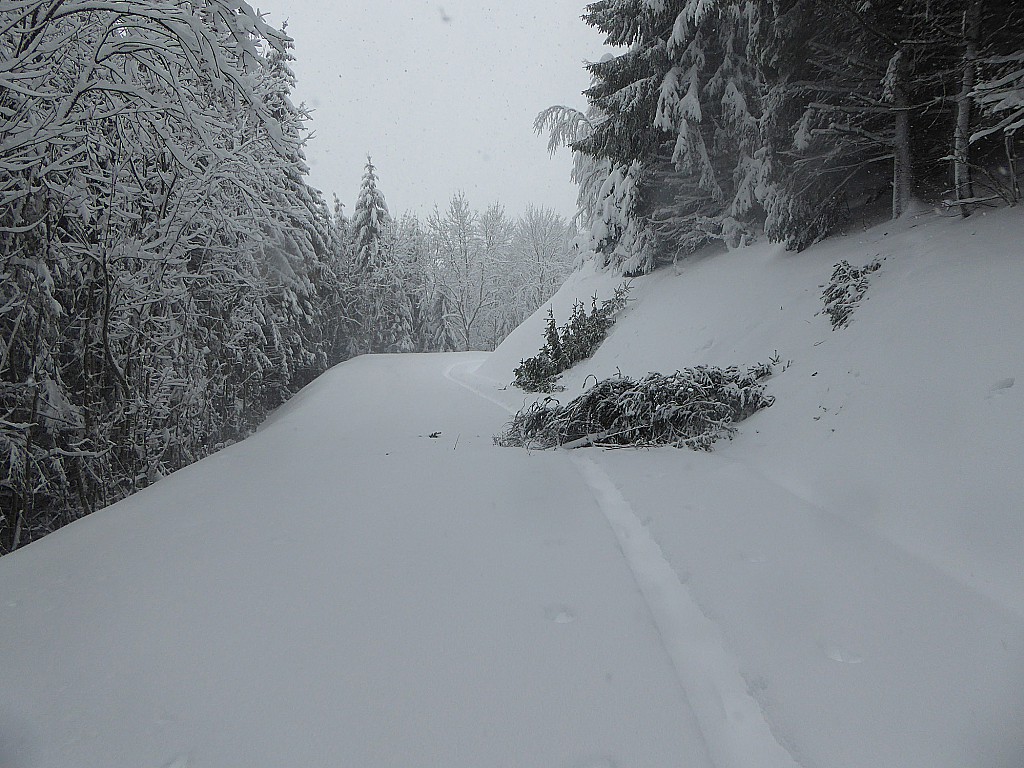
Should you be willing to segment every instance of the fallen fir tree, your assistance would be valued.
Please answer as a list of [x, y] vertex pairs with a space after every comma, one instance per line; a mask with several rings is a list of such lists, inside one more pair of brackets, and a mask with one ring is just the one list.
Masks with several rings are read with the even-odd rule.
[[669, 374], [651, 373], [639, 380], [618, 376], [599, 381], [582, 395], [563, 405], [550, 395], [519, 411], [494, 440], [496, 445], [544, 449], [556, 447], [574, 448], [588, 445], [607, 446], [644, 446], [667, 445], [710, 451], [716, 439], [733, 434], [735, 423], [772, 404], [775, 399], [766, 393], [762, 381], [772, 373], [772, 364], [760, 364], [743, 371], [733, 367], [698, 366]]

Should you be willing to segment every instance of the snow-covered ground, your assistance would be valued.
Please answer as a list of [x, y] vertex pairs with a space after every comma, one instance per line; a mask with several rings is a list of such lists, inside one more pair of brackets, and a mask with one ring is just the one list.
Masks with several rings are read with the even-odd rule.
[[[256, 436], [0, 561], [0, 767], [5, 768], [210, 768], [275, 766], [613, 767], [1008, 768], [1024, 763], [1024, 218], [1011, 209], [962, 221], [924, 213], [793, 254], [765, 245], [700, 258], [634, 281], [633, 302], [594, 358], [563, 376], [570, 398], [588, 376], [635, 375], [705, 363], [746, 365], [778, 355], [783, 367], [768, 383], [777, 404], [742, 423], [736, 437], [707, 455], [677, 449], [533, 452], [493, 447], [490, 437], [526, 398], [508, 385], [514, 365], [538, 349], [546, 306], [491, 354], [367, 357], [338, 366], [282, 408]], [[833, 332], [821, 310], [821, 287], [840, 258], [857, 266], [883, 258], [848, 328]], [[617, 280], [585, 271], [573, 276], [551, 304], [562, 321], [575, 296], [608, 295]]]

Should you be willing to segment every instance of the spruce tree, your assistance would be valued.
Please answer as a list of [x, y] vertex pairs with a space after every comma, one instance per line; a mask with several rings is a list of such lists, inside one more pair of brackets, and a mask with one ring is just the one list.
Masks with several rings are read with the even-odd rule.
[[713, 240], [739, 245], [763, 228], [769, 239], [800, 249], [828, 235], [852, 215], [905, 214], [914, 197], [957, 207], [964, 215], [987, 198], [1018, 199], [1017, 149], [1024, 117], [1020, 107], [1024, 81], [1024, 9], [1017, 0], [912, 0], [900, 3], [797, 0], [595, 0], [583, 16], [618, 52], [588, 66], [592, 79], [587, 113], [552, 107], [539, 116], [536, 127], [550, 129], [553, 144], [568, 142], [577, 154], [576, 176], [598, 263], [630, 275], [653, 269], [656, 259], [683, 255]]
[[[353, 259], [354, 305], [351, 310], [355, 321], [356, 351], [378, 353], [408, 352], [416, 349], [413, 338], [414, 310], [406, 283], [410, 277], [400, 257], [400, 241], [383, 195], [378, 186], [376, 169], [368, 155], [366, 167], [351, 224]], [[336, 209], [336, 227], [341, 225], [341, 211]]]
[[603, 0], [589, 5], [585, 20], [605, 34], [608, 45], [627, 47], [625, 52], [589, 66], [595, 85], [586, 92], [594, 110], [604, 116], [585, 137], [573, 144], [575, 150], [607, 163], [607, 173], [599, 193], [600, 209], [592, 229], [597, 250], [607, 262], [629, 275], [652, 270], [656, 252], [668, 256], [687, 253], [714, 239], [736, 244], [754, 231], [760, 215], [757, 192], [764, 170], [759, 156], [760, 74], [748, 56], [749, 42], [759, 18], [758, 4], [750, 0], [719, 1], [667, 0], [658, 3], [623, 0]]
[[[980, 38], [977, 48], [979, 75], [977, 83], [971, 92], [972, 101], [978, 108], [971, 121], [970, 158], [987, 158], [999, 170], [983, 179], [983, 184], [975, 182], [974, 194], [995, 194], [1014, 204], [1021, 199], [1018, 153], [1024, 136], [1024, 79], [1024, 8], [1007, 0], [997, 3], [983, 3]], [[987, 188], [983, 191], [977, 190], [983, 185]]]
[[355, 264], [357, 272], [368, 274], [374, 272], [381, 264], [381, 243], [392, 222], [384, 196], [377, 186], [376, 169], [369, 154], [351, 225], [354, 238]]
[[333, 197], [333, 205], [331, 217], [331, 221], [335, 239], [338, 244], [348, 244], [351, 236], [351, 223], [344, 211], [345, 207], [336, 194]]
[[860, 4], [842, 0], [832, 5], [800, 0], [775, 13], [759, 42], [761, 60], [773, 73], [765, 100], [767, 107], [762, 123], [768, 158], [770, 194], [766, 198], [768, 236], [800, 249], [835, 230], [852, 211], [889, 198], [893, 217], [903, 214], [911, 197], [955, 202], [963, 213], [969, 212], [977, 175], [1001, 148], [986, 135], [975, 103], [984, 101], [984, 83], [974, 86], [977, 69], [987, 61], [1004, 63], [1022, 38], [1022, 11], [1010, 0], [919, 0], [898, 4]]
[[663, 138], [662, 133], [652, 122], [657, 102], [657, 72], [664, 70], [665, 58], [662, 42], [654, 35], [652, 23], [655, 12], [637, 0], [599, 0], [588, 5], [584, 18], [588, 24], [604, 34], [606, 45], [627, 49], [622, 53], [588, 65], [593, 84], [585, 93], [590, 103], [590, 112], [604, 118], [594, 121], [583, 137], [572, 144], [574, 151], [594, 159], [603, 174], [595, 196], [595, 215], [591, 223], [591, 239], [602, 266], [609, 266], [625, 273], [643, 273], [653, 268], [654, 240], [649, 218], [650, 209], [645, 194], [649, 190], [647, 170]]

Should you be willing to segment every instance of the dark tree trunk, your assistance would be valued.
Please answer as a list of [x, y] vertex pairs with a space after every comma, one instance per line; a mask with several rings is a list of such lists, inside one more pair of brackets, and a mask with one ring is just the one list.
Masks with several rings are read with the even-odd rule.
[[980, 35], [982, 0], [971, 0], [964, 14], [963, 29], [964, 54], [962, 59], [961, 88], [956, 104], [956, 120], [954, 138], [954, 179], [956, 196], [962, 217], [968, 217], [973, 209], [969, 201], [974, 197], [971, 167], [970, 146], [972, 98], [971, 94], [975, 86], [977, 61]]
[[896, 219], [903, 215], [909, 207], [911, 195], [913, 176], [910, 147], [910, 120], [908, 99], [902, 85], [897, 85], [894, 92], [893, 99], [895, 118], [892, 218]]

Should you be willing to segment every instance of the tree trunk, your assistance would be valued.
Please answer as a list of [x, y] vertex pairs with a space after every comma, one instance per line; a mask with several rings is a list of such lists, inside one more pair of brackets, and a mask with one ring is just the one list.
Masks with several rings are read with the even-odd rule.
[[1021, 199], [1021, 192], [1018, 177], [1018, 165], [1017, 161], [1013, 134], [1004, 133], [1004, 147], [1009, 175], [1010, 183], [1010, 202], [1014, 205]]
[[980, 35], [981, 10], [982, 0], [972, 0], [964, 14], [963, 31], [964, 53], [962, 61], [961, 88], [956, 104], [956, 122], [954, 136], [954, 178], [956, 198], [959, 204], [961, 216], [968, 217], [974, 208], [968, 201], [974, 197], [971, 171], [970, 153], [971, 114], [972, 102], [971, 93], [975, 87], [976, 65]]
[[895, 118], [893, 188], [892, 211], [893, 219], [897, 219], [905, 213], [909, 207], [912, 187], [912, 175], [910, 145], [909, 114], [908, 97], [900, 84], [896, 86], [893, 97]]

